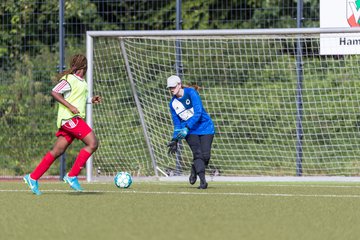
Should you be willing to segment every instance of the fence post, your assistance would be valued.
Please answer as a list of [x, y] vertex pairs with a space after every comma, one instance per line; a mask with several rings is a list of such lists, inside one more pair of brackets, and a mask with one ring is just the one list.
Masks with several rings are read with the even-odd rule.
[[[181, 44], [181, 40], [177, 39], [175, 40], [176, 50], [176, 59], [175, 63], [176, 73], [182, 80], [183, 74], [182, 57]], [[182, 1], [180, 0], [176, 0], [176, 30], [182, 30]], [[181, 141], [177, 144], [179, 144], [179, 149], [176, 153], [176, 164], [175, 175], [181, 175], [182, 169], [182, 164], [183, 166], [181, 152], [183, 148], [183, 145]]]
[[[59, 0], [59, 62], [58, 73], [62, 72], [65, 68], [65, 56], [64, 58], [65, 46], [64, 42], [65, 32], [64, 13], [64, 0]], [[64, 176], [65, 176], [66, 168], [66, 155], [67, 154], [63, 153], [60, 158], [60, 168], [59, 179], [61, 182]]]

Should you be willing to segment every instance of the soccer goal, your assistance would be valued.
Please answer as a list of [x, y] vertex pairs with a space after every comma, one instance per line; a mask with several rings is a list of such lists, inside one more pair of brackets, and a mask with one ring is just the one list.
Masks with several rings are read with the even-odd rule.
[[185, 142], [176, 156], [168, 154], [166, 146], [172, 135], [173, 128], [168, 106], [171, 96], [166, 87], [166, 78], [177, 73], [185, 84], [197, 84], [204, 106], [214, 121], [216, 130], [208, 174], [215, 176], [360, 176], [360, 56], [356, 54], [320, 55], [320, 38], [339, 38], [339, 34], [360, 32], [354, 29], [269, 29], [262, 30], [147, 31], [87, 31], [88, 80], [90, 91], [103, 96], [103, 103], [94, 107], [88, 105], [88, 122], [93, 126], [100, 141], [100, 147], [87, 166], [88, 180], [95, 175], [112, 176], [119, 171], [129, 171], [135, 176], [159, 176], [188, 175], [193, 155]]

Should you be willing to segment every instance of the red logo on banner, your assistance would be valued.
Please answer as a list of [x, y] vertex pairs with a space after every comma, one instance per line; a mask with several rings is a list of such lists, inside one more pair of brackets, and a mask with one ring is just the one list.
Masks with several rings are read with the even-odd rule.
[[347, 0], [347, 20], [351, 28], [352, 27], [360, 27], [360, 0]]

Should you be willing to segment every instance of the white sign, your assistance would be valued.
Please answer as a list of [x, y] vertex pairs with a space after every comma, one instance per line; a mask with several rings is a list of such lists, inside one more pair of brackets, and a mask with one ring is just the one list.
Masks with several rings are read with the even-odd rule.
[[[333, 28], [360, 27], [360, 0], [320, 0], [320, 28]], [[360, 34], [356, 33], [352, 34], [321, 34], [320, 39], [320, 54], [323, 55], [354, 54], [360, 54]]]

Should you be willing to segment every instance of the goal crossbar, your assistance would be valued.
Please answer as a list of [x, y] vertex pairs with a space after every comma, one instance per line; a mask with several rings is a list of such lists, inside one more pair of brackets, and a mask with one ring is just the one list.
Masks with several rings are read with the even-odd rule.
[[327, 34], [350, 33], [359, 33], [360, 29], [356, 28], [288, 28], [284, 29], [278, 28], [280, 29], [248, 29], [228, 30], [224, 29], [220, 30], [150, 30], [152, 31], [146, 30], [120, 31], [87, 31], [87, 36], [94, 37], [160, 37], [185, 37], [208, 36], [214, 36], [218, 37], [227, 36], [238, 36], [261, 35], [273, 35], [304, 34]]

